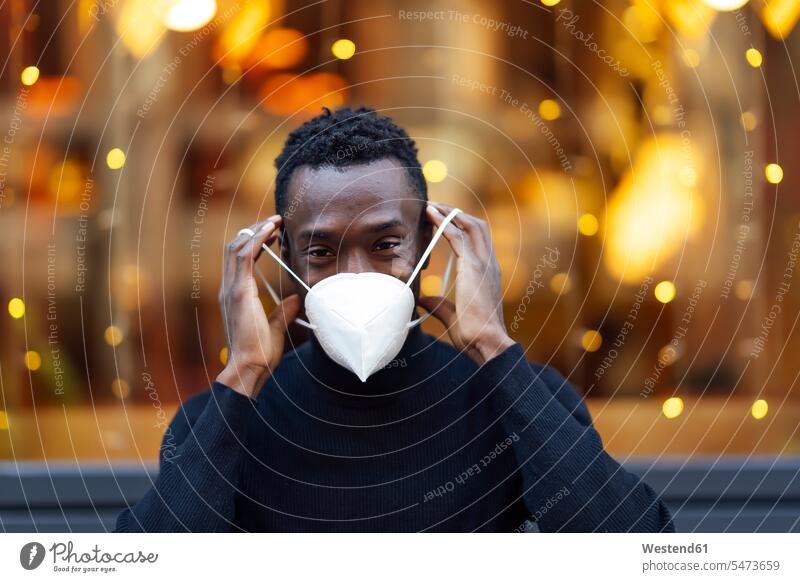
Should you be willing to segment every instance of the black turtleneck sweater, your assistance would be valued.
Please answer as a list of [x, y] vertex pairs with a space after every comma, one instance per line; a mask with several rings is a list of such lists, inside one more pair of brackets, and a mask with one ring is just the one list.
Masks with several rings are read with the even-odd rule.
[[159, 477], [142, 499], [119, 516], [116, 531], [522, 531], [532, 523], [541, 531], [672, 531], [669, 513], [651, 489], [605, 453], [587, 409], [571, 386], [553, 369], [529, 363], [519, 343], [479, 367], [465, 355], [415, 328], [392, 364], [361, 383], [356, 376], [330, 360], [314, 338], [287, 355], [254, 401], [219, 383], [184, 403], [173, 419], [161, 447]]

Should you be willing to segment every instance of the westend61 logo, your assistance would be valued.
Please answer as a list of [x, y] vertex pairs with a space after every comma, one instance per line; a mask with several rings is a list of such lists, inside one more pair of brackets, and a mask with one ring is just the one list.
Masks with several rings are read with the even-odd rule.
[[20, 553], [20, 565], [27, 570], [34, 570], [42, 564], [48, 552], [52, 556], [53, 570], [57, 572], [86, 573], [108, 573], [117, 571], [115, 564], [146, 564], [155, 563], [160, 555], [156, 553], [145, 553], [141, 551], [121, 552], [105, 552], [97, 544], [88, 551], [76, 552], [72, 541], [65, 543], [60, 542], [54, 543], [47, 551], [41, 543], [35, 542], [29, 542], [22, 547]]

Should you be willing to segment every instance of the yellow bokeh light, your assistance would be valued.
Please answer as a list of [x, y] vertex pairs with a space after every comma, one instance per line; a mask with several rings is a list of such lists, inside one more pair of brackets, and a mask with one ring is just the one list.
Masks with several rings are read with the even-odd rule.
[[167, 28], [177, 31], [194, 31], [208, 24], [214, 17], [217, 11], [217, 4], [216, 0], [171, 0], [162, 17], [162, 22]]
[[703, 166], [699, 148], [677, 135], [664, 133], [649, 139], [639, 146], [633, 168], [626, 171], [613, 193], [608, 204], [606, 220], [604, 224], [606, 248], [603, 261], [610, 272], [628, 282], [639, 281], [656, 267], [681, 249], [686, 238], [694, 233], [702, 224], [704, 205], [697, 186], [690, 186], [680, 177], [681, 169], [688, 165], [698, 173], [692, 182], [701, 183]]
[[623, 23], [628, 32], [638, 41], [642, 43], [648, 43], [656, 41], [663, 25], [660, 14], [657, 9], [647, 3], [646, 0], [634, 0], [631, 5], [626, 8], [623, 13]]
[[227, 347], [224, 347], [220, 349], [219, 356], [220, 362], [224, 365], [226, 365], [228, 360], [229, 351]]
[[126, 156], [124, 152], [119, 148], [112, 148], [108, 153], [106, 158], [106, 162], [109, 168], [113, 170], [120, 169], [124, 165], [126, 160]]
[[778, 184], [782, 181], [784, 173], [782, 167], [776, 163], [769, 163], [765, 168], [765, 175], [768, 182], [774, 184]]
[[681, 415], [684, 409], [684, 401], [679, 397], [671, 397], [664, 401], [662, 407], [662, 411], [665, 417], [669, 419], [674, 419]]
[[763, 25], [772, 36], [780, 40], [785, 38], [791, 33], [800, 17], [800, 3], [794, 0], [767, 0], [760, 3], [760, 15]]
[[757, 49], [752, 47], [745, 52], [745, 56], [747, 61], [752, 67], [756, 68], [760, 67], [763, 61], [762, 53]]
[[737, 282], [734, 288], [736, 297], [741, 300], [747, 300], [751, 298], [753, 293], [754, 286], [752, 280], [746, 279], [748, 280], [742, 280]]
[[588, 352], [596, 352], [602, 346], [602, 335], [597, 330], [588, 330], [582, 334], [580, 342], [583, 349]]
[[346, 39], [338, 39], [332, 44], [331, 49], [332, 54], [337, 58], [343, 60], [350, 59], [355, 54], [356, 46], [352, 40]]
[[41, 366], [41, 357], [39, 353], [35, 351], [27, 351], [23, 359], [25, 367], [32, 371], [38, 370]]
[[114, 396], [119, 399], [124, 399], [128, 397], [130, 393], [130, 387], [127, 381], [121, 378], [117, 378], [112, 381], [111, 386], [111, 391]]
[[425, 178], [428, 182], [437, 183], [442, 181], [448, 176], [448, 169], [444, 162], [437, 160], [428, 160], [423, 166], [422, 170]]
[[114, 325], [112, 325], [107, 327], [104, 333], [104, 338], [107, 344], [111, 346], [118, 346], [122, 342], [124, 338], [124, 334], [121, 328]]
[[654, 287], [654, 295], [658, 301], [665, 304], [670, 302], [676, 297], [676, 289], [674, 283], [670, 281], [661, 281]]
[[569, 292], [572, 286], [571, 279], [567, 273], [557, 273], [550, 279], [550, 286], [552, 291], [557, 294], [563, 294]]
[[438, 296], [441, 290], [442, 280], [439, 276], [433, 275], [427, 275], [422, 279], [421, 284], [421, 290], [424, 295], [429, 296]]
[[562, 0], [541, 0], [541, 3], [545, 6], [551, 7], [556, 5]]
[[737, 9], [741, 7], [750, 0], [703, 0], [705, 3], [716, 10], [723, 11], [732, 11]]
[[538, 109], [539, 115], [542, 119], [550, 121], [558, 119], [561, 115], [561, 107], [557, 101], [550, 99], [545, 99], [539, 103]]
[[592, 213], [585, 213], [579, 217], [578, 224], [578, 229], [580, 233], [586, 236], [593, 236], [599, 231], [599, 221]]
[[763, 419], [767, 415], [768, 411], [768, 404], [766, 400], [762, 399], [757, 399], [752, 405], [751, 410], [751, 414], [753, 418], [758, 420]]
[[700, 40], [706, 37], [711, 26], [718, 13], [710, 6], [699, 3], [694, 0], [674, 0], [658, 5], [658, 9], [666, 14], [670, 22], [679, 34], [687, 39]]
[[743, 127], [746, 131], [753, 131], [757, 126], [757, 118], [755, 114], [750, 111], [746, 111], [741, 114], [740, 120]]
[[227, 21], [224, 29], [215, 42], [214, 54], [215, 58], [221, 61], [223, 65], [229, 65], [240, 64], [254, 50], [262, 36], [262, 32], [268, 24], [272, 9], [270, 2], [248, 2], [243, 4], [233, 17]]
[[12, 298], [8, 304], [8, 311], [12, 318], [19, 319], [23, 317], [25, 313], [25, 305], [22, 299], [18, 298]]
[[114, 10], [115, 30], [122, 43], [131, 55], [137, 58], [143, 58], [147, 56], [159, 46], [166, 30], [162, 20], [159, 16], [162, 0], [129, 0], [125, 2], [119, 2], [118, 10]]
[[9, 426], [9, 421], [7, 413], [3, 410], [0, 410], [0, 430], [8, 430]]
[[30, 86], [36, 83], [39, 78], [40, 73], [39, 69], [35, 66], [29, 66], [22, 70], [21, 77], [21, 81], [25, 86]]
[[699, 66], [700, 62], [700, 58], [699, 54], [696, 50], [691, 48], [688, 48], [683, 51], [683, 58], [684, 62], [687, 66], [691, 68], [695, 68]]

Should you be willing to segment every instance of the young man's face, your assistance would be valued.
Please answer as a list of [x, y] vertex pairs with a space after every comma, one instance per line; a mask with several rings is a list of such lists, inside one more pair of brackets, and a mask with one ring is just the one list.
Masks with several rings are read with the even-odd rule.
[[[284, 213], [284, 260], [309, 286], [338, 273], [381, 272], [404, 281], [408, 279], [430, 239], [432, 228], [426, 219], [423, 225], [424, 204], [412, 186], [405, 169], [395, 160], [388, 158], [369, 163], [337, 168], [326, 166], [315, 169], [305, 165], [295, 169], [290, 179]], [[412, 288], [416, 297], [418, 293], [418, 276]]]

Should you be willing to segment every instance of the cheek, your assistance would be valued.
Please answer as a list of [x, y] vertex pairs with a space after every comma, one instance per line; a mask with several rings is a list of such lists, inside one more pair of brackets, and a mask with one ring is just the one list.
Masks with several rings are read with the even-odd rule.
[[401, 252], [399, 256], [391, 261], [391, 272], [390, 274], [404, 281], [405, 282], [411, 275], [417, 264], [418, 256], [414, 247]]

